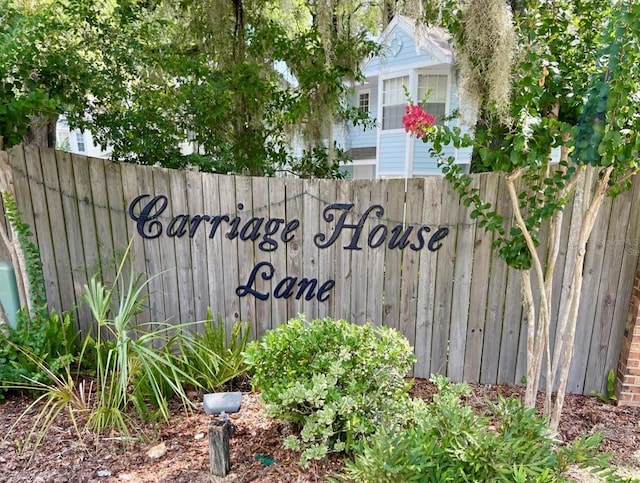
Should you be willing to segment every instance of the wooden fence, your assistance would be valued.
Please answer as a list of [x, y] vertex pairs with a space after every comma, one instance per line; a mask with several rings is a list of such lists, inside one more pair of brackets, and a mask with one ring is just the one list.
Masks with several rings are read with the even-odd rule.
[[[225, 176], [134, 165], [87, 158], [53, 150], [18, 147], [9, 153], [18, 205], [32, 229], [43, 260], [48, 302], [55, 309], [74, 310], [83, 331], [92, 325], [91, 315], [82, 301], [83, 288], [92, 274], [101, 271], [106, 281], [113, 280], [118, 259], [131, 242], [130, 260], [136, 272], [150, 277], [148, 309], [139, 320], [191, 321], [204, 319], [208, 306], [229, 325], [238, 320], [247, 320], [258, 335], [300, 313], [312, 318], [329, 316], [361, 323], [366, 321], [398, 328], [410, 341], [418, 358], [414, 375], [444, 374], [455, 380], [488, 383], [520, 383], [525, 371], [526, 326], [521, 305], [520, 272], [509, 269], [492, 251], [492, 236], [477, 228], [446, 181], [438, 177], [364, 181], [311, 180]], [[607, 372], [617, 365], [636, 264], [640, 253], [640, 182], [632, 190], [605, 204], [589, 244], [574, 358], [569, 383], [570, 392], [587, 394], [605, 389]], [[554, 311], [558, 312], [560, 290], [568, 290], [564, 260], [576, 230], [572, 203], [566, 210], [562, 234], [563, 246], [558, 263]], [[510, 205], [502, 177], [486, 173], [473, 178], [481, 193], [504, 209]]]

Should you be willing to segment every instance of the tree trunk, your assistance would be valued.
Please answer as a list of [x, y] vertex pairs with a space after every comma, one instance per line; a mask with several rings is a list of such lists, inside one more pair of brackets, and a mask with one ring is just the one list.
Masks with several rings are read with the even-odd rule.
[[[550, 353], [551, 338], [550, 329], [553, 279], [559, 247], [559, 234], [562, 221], [562, 210], [551, 217], [548, 252], [544, 270], [532, 236], [527, 227], [521, 212], [514, 182], [522, 175], [522, 170], [518, 170], [507, 176], [506, 182], [511, 200], [517, 226], [521, 229], [531, 255], [532, 269], [523, 271], [523, 297], [528, 319], [527, 362], [527, 380], [524, 403], [527, 408], [535, 407], [541, 374], [542, 361], [545, 354], [547, 367], [546, 393], [544, 413], [549, 419], [550, 428], [555, 432], [558, 427], [563, 406], [573, 350], [583, 277], [583, 271], [586, 246], [608, 188], [608, 184], [613, 168], [609, 167], [604, 169], [599, 177], [593, 197], [589, 200], [587, 209], [581, 213], [581, 222], [574, 262], [570, 274], [570, 288], [558, 320], [553, 358]], [[577, 175], [558, 196], [562, 197], [567, 196], [582, 176]], [[532, 290], [532, 275], [537, 286], [540, 298], [537, 311]], [[554, 389], [558, 390], [553, 401], [551, 396]], [[577, 197], [582, 200], [582, 192], [578, 190]]]
[[573, 269], [573, 280], [567, 304], [561, 321], [566, 328], [565, 333], [558, 333], [556, 337], [556, 346], [562, 343], [562, 348], [557, 352], [563, 355], [554, 368], [554, 375], [559, 372], [558, 386], [554, 405], [550, 414], [550, 425], [552, 430], [556, 431], [559, 424], [565, 396], [573, 350], [578, 312], [580, 302], [586, 246], [608, 189], [608, 184], [613, 168], [611, 166], [604, 169], [596, 185], [596, 190], [589, 206], [583, 217], [578, 243], [575, 263]]
[[46, 116], [41, 114], [32, 118], [29, 129], [25, 135], [23, 141], [25, 145], [34, 145], [43, 147], [56, 148], [56, 128], [57, 116]]
[[[527, 355], [528, 365], [533, 364], [526, 372], [533, 377], [533, 381], [527, 380], [525, 399], [525, 407], [534, 407], [536, 400], [540, 377], [542, 358], [546, 344], [544, 335], [548, 333], [550, 317], [544, 271], [533, 239], [527, 227], [521, 212], [518, 197], [515, 186], [515, 180], [521, 176], [523, 170], [519, 169], [506, 177], [506, 183], [512, 204], [517, 226], [521, 229], [531, 256], [533, 272], [540, 296], [537, 325], [535, 330], [534, 353]], [[533, 304], [533, 298], [525, 292], [530, 298], [526, 305]]]

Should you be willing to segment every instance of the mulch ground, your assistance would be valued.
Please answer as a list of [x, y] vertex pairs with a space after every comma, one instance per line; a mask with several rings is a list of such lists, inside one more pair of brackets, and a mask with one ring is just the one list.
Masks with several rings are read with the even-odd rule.
[[[326, 477], [341, 470], [344, 462], [338, 456], [314, 463], [308, 468], [300, 468], [296, 454], [281, 447], [288, 430], [284, 424], [265, 417], [256, 393], [244, 392], [241, 412], [230, 416], [236, 428], [230, 444], [232, 467], [230, 474], [224, 478], [216, 478], [209, 475], [208, 428], [210, 417], [201, 412], [188, 415], [176, 412], [169, 425], [147, 425], [144, 429], [150, 440], [136, 442], [125, 451], [120, 440], [103, 438], [97, 446], [88, 432], [80, 442], [68, 418], [61, 415], [32, 458], [30, 452], [20, 452], [21, 443], [33, 424], [33, 416], [25, 417], [4, 440], [0, 440], [0, 482], [22, 483], [77, 482], [206, 482], [213, 481], [236, 482], [308, 482], [325, 481]], [[607, 404], [595, 397], [567, 395], [559, 436], [566, 441], [598, 431], [603, 435], [602, 449], [612, 453], [612, 464], [621, 467], [627, 475], [640, 474], [640, 408], [619, 407]], [[5, 434], [33, 399], [15, 395], [0, 403], [0, 436]], [[470, 400], [471, 405], [481, 406], [485, 398], [495, 399], [498, 393], [508, 396], [513, 394], [522, 395], [522, 387], [503, 385], [472, 385], [474, 392]], [[416, 379], [412, 393], [416, 397], [430, 398], [434, 387], [426, 380]]]

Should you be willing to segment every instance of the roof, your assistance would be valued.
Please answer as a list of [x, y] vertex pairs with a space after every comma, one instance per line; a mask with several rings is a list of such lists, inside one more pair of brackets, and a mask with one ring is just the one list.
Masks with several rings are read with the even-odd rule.
[[[401, 29], [405, 34], [414, 39], [416, 46], [416, 50], [421, 49], [429, 52], [441, 63], [452, 63], [454, 53], [451, 47], [450, 42], [451, 37], [447, 31], [439, 27], [429, 26], [418, 24], [415, 20], [405, 16], [397, 15], [393, 19], [387, 26], [378, 38], [379, 45], [388, 45], [393, 41], [392, 36], [393, 32], [397, 29]], [[365, 61], [365, 65], [372, 60], [370, 58]]]

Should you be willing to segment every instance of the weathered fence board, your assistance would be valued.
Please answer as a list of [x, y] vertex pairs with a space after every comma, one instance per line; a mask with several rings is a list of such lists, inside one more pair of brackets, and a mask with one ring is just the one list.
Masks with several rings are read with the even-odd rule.
[[[234, 324], [241, 319], [240, 299], [232, 288], [239, 286], [239, 264], [246, 261], [240, 260], [237, 242], [237, 238], [226, 240], [222, 225], [214, 235], [214, 239], [220, 239], [222, 249], [212, 261], [217, 275], [209, 282], [220, 285], [224, 299], [225, 311], [223, 319], [226, 323], [229, 332]], [[239, 215], [239, 209], [236, 200], [236, 177], [217, 177], [220, 200], [220, 211], [215, 213], [233, 219]]]
[[92, 318], [91, 313], [87, 305], [81, 302], [83, 295], [83, 288], [88, 282], [84, 250], [81, 235], [80, 218], [78, 208], [78, 199], [73, 172], [72, 160], [69, 154], [56, 152], [56, 157], [59, 183], [62, 205], [62, 211], [60, 220], [64, 220], [66, 235], [63, 239], [68, 248], [71, 269], [66, 276], [60, 276], [63, 272], [59, 272], [57, 279], [58, 283], [65, 284], [61, 280], [65, 278], [72, 280], [74, 300], [71, 306], [63, 305], [68, 311], [73, 304], [77, 304], [76, 320], [83, 322], [82, 327], [86, 329], [90, 326]]
[[[81, 295], [90, 275], [99, 272], [110, 283], [127, 245], [131, 270], [150, 278], [146, 310], [136, 318], [138, 323], [204, 320], [208, 308], [230, 328], [238, 319], [248, 321], [255, 337], [295, 316], [345, 318], [357, 323], [383, 324], [401, 330], [413, 345], [417, 358], [413, 374], [424, 377], [437, 371], [455, 380], [519, 383], [526, 369], [526, 316], [521, 307], [521, 275], [498, 258], [492, 248], [493, 236], [478, 228], [448, 183], [439, 176], [406, 180], [338, 181], [224, 176], [116, 163], [42, 149], [17, 147], [9, 155], [17, 201], [26, 222], [30, 224], [43, 259], [48, 299], [52, 309], [74, 310], [81, 330], [89, 330], [94, 323]], [[569, 389], [573, 392], [604, 391], [607, 372], [616, 366], [634, 273], [640, 254], [640, 181], [632, 190], [605, 204], [593, 232], [584, 269], [583, 303], [579, 316], [575, 358], [570, 370]], [[567, 293], [571, 282], [566, 274], [571, 268], [581, 213], [590, 199], [595, 180], [590, 171], [582, 184], [585, 194], [570, 201], [564, 214], [552, 306], [552, 332], [561, 306], [560, 292]], [[510, 203], [503, 177], [484, 173], [473, 180], [484, 198], [494, 201], [505, 214], [505, 229], [511, 228]]]
[[597, 387], [590, 387], [588, 382], [590, 373], [606, 375], [612, 368], [615, 372], [616, 366], [606, 367], [606, 355], [612, 328], [610, 322], [613, 318], [618, 290], [618, 277], [622, 270], [622, 258], [627, 227], [611, 218], [611, 213], [628, 220], [632, 201], [629, 197], [615, 199], [602, 207], [602, 219], [609, 220], [606, 240], [594, 240], [597, 246], [600, 242], [604, 248], [602, 255], [602, 270], [598, 277], [599, 283], [596, 300], [601, 301], [596, 305], [592, 327], [592, 332], [586, 367], [587, 369], [583, 384], [578, 388], [571, 388], [573, 392], [589, 392], [601, 389]]
[[[384, 292], [383, 290], [385, 275], [385, 269], [384, 250], [368, 250], [367, 255], [367, 306], [366, 311], [368, 320], [377, 325], [381, 324], [382, 320], [382, 313]], [[370, 182], [371, 190], [371, 197], [370, 201], [371, 205], [376, 204], [384, 207], [386, 205], [387, 193], [385, 192], [383, 181], [374, 181]], [[322, 279], [327, 279], [332, 278], [328, 272]]]
[[[473, 262], [471, 276], [471, 291], [469, 299], [475, 302], [474, 307], [469, 307], [466, 340], [463, 379], [469, 382], [479, 382], [482, 358], [483, 336], [485, 329], [488, 293], [489, 287], [486, 281], [486, 277], [490, 273], [492, 256], [492, 249], [491, 244], [492, 236], [481, 228], [476, 228], [473, 246]], [[493, 204], [496, 200], [498, 177], [483, 175], [478, 177], [480, 181], [480, 190], [487, 195], [487, 200]]]
[[[209, 235], [194, 238], [204, 238], [205, 242], [207, 259], [201, 267], [208, 272], [208, 286], [201, 286], [195, 287], [196, 292], [204, 297], [208, 295], [209, 305], [215, 319], [227, 320], [227, 314], [232, 310], [231, 306], [227, 309], [226, 304], [225, 279], [230, 285], [231, 267], [223, 268], [223, 235], [219, 233], [210, 239]], [[202, 177], [203, 201], [203, 211], [197, 213], [203, 213], [222, 214], [220, 189], [218, 183], [218, 177], [205, 173]]]
[[[334, 317], [349, 320], [350, 316], [351, 287], [352, 273], [352, 251], [339, 249], [337, 250], [330, 250], [335, 253], [336, 259], [335, 285], [332, 297], [335, 301], [335, 308]], [[336, 191], [336, 202], [341, 201], [353, 200], [352, 183], [345, 181], [338, 181]], [[331, 233], [325, 232], [326, 237], [334, 232], [331, 229]], [[323, 221], [327, 221], [325, 220], [323, 214]], [[342, 241], [337, 242], [342, 244]]]
[[[51, 223], [51, 233], [55, 256], [56, 267], [57, 273], [70, 273], [72, 269], [70, 258], [69, 247], [67, 240], [66, 226], [63, 207], [62, 193], [54, 151], [46, 151], [42, 152], [42, 174], [48, 188], [45, 190], [46, 200], [49, 212]], [[61, 306], [68, 307], [72, 307], [75, 302], [73, 277], [64, 277], [58, 280], [56, 272], [56, 279], [54, 282], [59, 290]]]
[[[251, 213], [251, 217], [269, 217], [269, 182], [268, 178], [263, 178], [255, 177], [251, 178], [253, 194], [253, 209]], [[253, 334], [259, 336], [263, 334], [271, 328], [271, 315], [272, 311], [273, 297], [269, 297], [266, 301], [257, 301], [255, 307], [256, 312], [255, 323], [255, 330]], [[256, 289], [262, 293], [270, 291], [271, 282], [260, 277], [256, 281]], [[259, 245], [254, 245], [256, 261], [269, 261], [268, 253], [261, 250]]]
[[96, 269], [102, 274], [103, 279], [106, 284], [111, 284], [115, 278], [116, 268], [116, 263], [114, 255], [114, 246], [112, 236], [112, 226], [110, 218], [110, 213], [105, 170], [105, 163], [98, 160], [88, 159], [87, 163], [89, 166], [89, 185], [91, 189], [91, 205], [88, 207], [93, 210], [93, 218], [95, 221], [95, 234], [98, 247], [98, 257]]
[[[207, 244], [208, 238], [201, 236], [191, 238], [191, 267], [193, 279], [193, 298], [195, 314], [194, 320], [204, 320], [207, 313], [207, 306], [209, 302], [209, 278], [207, 264]], [[204, 213], [203, 188], [203, 177], [198, 173], [191, 171], [186, 171], [186, 191], [189, 195], [186, 197], [187, 203], [186, 213], [200, 214]]]
[[[269, 216], [274, 219], [286, 220], [286, 197], [285, 180], [280, 178], [269, 178], [268, 182], [270, 210]], [[286, 299], [282, 298], [271, 298], [271, 318], [265, 322], [264, 327], [272, 329], [278, 325], [286, 322], [292, 315], [287, 313], [287, 306]], [[270, 261], [274, 268], [274, 273], [281, 274], [287, 273], [287, 264], [286, 251], [281, 249], [270, 250]], [[281, 239], [277, 243], [282, 244]]]
[[[135, 274], [144, 274], [147, 276], [152, 276], [153, 272], [147, 272], [147, 251], [151, 248], [147, 248], [151, 243], [147, 244], [143, 238], [137, 233], [136, 224], [129, 219], [126, 214], [127, 201], [132, 200], [141, 193], [146, 193], [139, 190], [138, 169], [134, 164], [122, 163], [120, 167], [121, 182], [123, 195], [122, 204], [111, 207], [113, 218], [125, 218], [126, 224], [126, 240], [121, 240], [121, 244], [124, 248], [123, 254], [127, 249], [131, 252], [128, 268]], [[144, 324], [149, 322], [151, 317], [151, 311], [147, 310], [137, 315], [135, 320], [139, 324]], [[150, 285], [145, 285], [141, 290], [141, 295], [145, 300], [148, 307], [150, 303]], [[127, 272], [123, 276], [128, 278], [131, 272]]]
[[[391, 270], [401, 270], [402, 262], [402, 251], [389, 248], [388, 244], [385, 244], [384, 254], [385, 260], [385, 275], [383, 287], [384, 297], [382, 323], [387, 326], [398, 329], [400, 321], [400, 306], [401, 280], [399, 276], [390, 276]], [[385, 215], [385, 219], [398, 223], [400, 222], [404, 223], [405, 191], [405, 180], [397, 179], [385, 181], [387, 189]], [[398, 195], [402, 192], [402, 196]]]
[[[337, 259], [335, 250], [324, 249], [319, 251], [318, 272], [318, 277], [319, 283], [324, 283], [324, 281], [334, 278], [337, 271]], [[329, 200], [336, 200], [336, 183], [331, 180], [319, 180], [319, 195], [321, 203], [318, 207], [319, 211], [318, 219], [320, 227], [323, 222], [322, 219], [322, 204], [324, 204]], [[330, 297], [327, 301], [318, 304], [318, 317], [323, 318], [331, 316], [335, 314], [336, 306], [334, 297]], [[379, 283], [383, 283], [384, 273], [380, 277]], [[274, 324], [279, 323], [279, 319], [274, 319]], [[271, 253], [277, 253], [277, 250]], [[283, 269], [280, 273], [284, 273]]]
[[[491, 269], [489, 273], [487, 307], [485, 319], [485, 327], [483, 343], [480, 382], [484, 384], [497, 382], [499, 357], [501, 348], [502, 328], [507, 282], [507, 266], [504, 261], [493, 256], [491, 263]], [[499, 213], [510, 213], [510, 203], [506, 189], [504, 179], [500, 178], [498, 182], [498, 189], [496, 206]], [[510, 219], [505, 215], [507, 221], [506, 230], [510, 225]]]
[[[304, 220], [304, 213], [303, 208], [305, 199], [304, 194], [304, 181], [299, 179], [287, 180], [286, 187], [286, 213], [285, 220], [299, 220], [302, 227]], [[303, 245], [301, 240], [294, 238], [285, 245], [287, 248], [287, 273], [301, 275], [304, 261], [303, 254]], [[287, 299], [287, 309], [288, 317], [291, 318], [304, 313], [301, 301], [293, 297]], [[280, 273], [277, 277], [282, 277], [286, 274]], [[306, 234], [306, 236], [312, 236], [312, 234]], [[272, 293], [275, 293], [275, 289]]]
[[446, 374], [448, 365], [449, 349], [449, 339], [451, 323], [451, 309], [453, 289], [455, 280], [455, 243], [458, 233], [457, 221], [459, 200], [457, 195], [448, 184], [441, 184], [442, 195], [440, 223], [450, 230], [448, 243], [443, 243], [442, 247], [437, 251], [437, 264], [435, 281], [436, 289], [434, 300], [434, 328], [430, 355], [432, 373]]
[[[351, 261], [351, 275], [350, 279], [351, 285], [350, 309], [348, 319], [358, 324], [363, 324], [366, 322], [367, 272], [367, 266], [366, 251], [359, 249], [352, 250]], [[370, 202], [369, 183], [364, 180], [358, 180], [353, 183], [353, 192], [351, 200], [355, 203], [353, 212], [357, 213], [356, 218], [363, 213], [363, 208], [371, 206]], [[364, 225], [362, 235], [358, 241], [358, 245], [366, 243], [366, 234], [370, 232], [372, 225], [370, 216]], [[355, 235], [353, 235], [352, 242], [355, 238]], [[353, 234], [349, 233], [349, 238]]]
[[[447, 372], [452, 380], [459, 381], [463, 379], [467, 331], [471, 282], [474, 254], [475, 225], [470, 217], [470, 211], [460, 203], [457, 219], [459, 224], [455, 250], [454, 282], [452, 295], [451, 324], [449, 339], [449, 352], [457, 355], [449, 358]], [[475, 178], [471, 188], [478, 189], [480, 179]]]
[[[39, 240], [43, 240], [41, 252], [41, 257], [45, 282], [45, 291], [47, 300], [54, 306], [60, 306], [61, 302], [59, 288], [56, 278], [57, 272], [55, 250], [53, 245], [52, 226], [56, 223], [49, 220], [57, 220], [56, 213], [50, 213], [46, 197], [46, 192], [40, 159], [40, 154], [38, 150], [32, 149], [26, 153], [26, 166], [28, 175], [33, 182], [31, 185], [31, 195], [33, 210], [34, 223], [38, 228], [39, 233], [37, 235]], [[55, 216], [50, 218], [50, 214]]]
[[[191, 244], [187, 235], [180, 238], [174, 238], [175, 262], [176, 266], [177, 276], [179, 311], [179, 320], [186, 321], [196, 320], [194, 287], [193, 274], [200, 270], [195, 270], [192, 261]], [[174, 214], [180, 214], [189, 213], [188, 197], [184, 197], [184, 193], [188, 193], [185, 170], [170, 176], [170, 188], [173, 211]]]
[[[415, 367], [414, 374], [420, 377], [429, 377], [433, 371], [431, 369], [431, 350], [434, 326], [434, 306], [436, 283], [437, 252], [431, 252], [423, 249], [420, 253], [420, 270], [418, 282], [419, 299], [417, 305], [415, 340], [414, 350], [418, 362]], [[425, 178], [424, 192], [425, 190], [423, 209], [421, 218], [422, 222], [434, 227], [440, 225], [441, 207], [441, 200], [440, 179], [436, 177]]]
[[[419, 281], [419, 252], [412, 249], [410, 243], [407, 247], [401, 250], [402, 256], [402, 270], [400, 275], [401, 285], [400, 308], [400, 322], [399, 329], [407, 338], [413, 347], [418, 342], [415, 337], [416, 327], [418, 292], [417, 292]], [[418, 231], [423, 211], [424, 199], [424, 179], [417, 179], [407, 184], [406, 197], [405, 222], [401, 225], [395, 225], [402, 228], [402, 233], [411, 233], [410, 228]], [[395, 240], [402, 244], [402, 236]]]
[[[640, 217], [636, 211], [640, 205], [640, 183], [636, 182], [633, 189], [633, 195], [630, 201], [630, 214], [624, 239], [615, 241], [622, 253], [621, 271], [613, 277], [619, 282], [616, 293], [615, 306], [612, 317], [611, 332], [607, 348], [606, 361], [615, 363], [619, 355], [619, 351], [624, 335], [625, 323], [616, 323], [621, 320], [625, 322], [629, 311], [629, 303], [631, 299], [632, 285], [627, 281], [634, 278], [634, 271], [640, 251]], [[586, 380], [592, 384], [596, 384], [587, 374]], [[611, 367], [615, 372], [619, 366], [615, 365]], [[605, 391], [600, 387], [599, 392]]]
[[[247, 177], [235, 177], [235, 183], [237, 209], [235, 215], [241, 218], [240, 225], [243, 225], [246, 219], [252, 217], [253, 197], [251, 178]], [[239, 235], [233, 240], [237, 247], [238, 269], [238, 281], [235, 286], [239, 286], [244, 281], [248, 281], [252, 270], [255, 264], [254, 260], [255, 256], [254, 247], [254, 243], [240, 243], [241, 231], [239, 229]], [[252, 325], [252, 333], [256, 334], [256, 297], [250, 296], [245, 296], [240, 298], [240, 319], [250, 322]], [[226, 266], [230, 260], [224, 259], [222, 267]], [[257, 289], [258, 280], [252, 285]], [[225, 283], [225, 290], [229, 289]]]
[[[318, 262], [319, 250], [314, 241], [314, 236], [318, 231], [320, 227], [320, 218], [321, 206], [319, 198], [319, 188], [317, 180], [303, 180], [303, 212], [301, 220], [302, 226], [302, 251], [303, 255], [302, 272], [307, 279], [309, 274], [318, 274], [319, 270]], [[307, 302], [304, 310], [314, 314], [318, 314], [318, 303], [317, 298], [313, 297], [308, 301], [305, 294], [304, 299]]]

